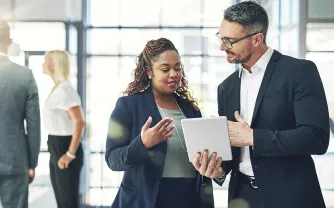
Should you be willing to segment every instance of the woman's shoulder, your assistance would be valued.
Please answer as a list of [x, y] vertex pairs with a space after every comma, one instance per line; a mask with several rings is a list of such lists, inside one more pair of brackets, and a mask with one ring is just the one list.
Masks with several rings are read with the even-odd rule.
[[135, 93], [137, 94], [127, 95], [123, 95], [118, 98], [118, 100], [123, 102], [132, 103], [136, 102], [141, 99], [144, 95], [143, 93]]
[[66, 81], [61, 82], [58, 87], [59, 87], [60, 91], [67, 93], [71, 92], [70, 93], [74, 92], [77, 93], [77, 92], [69, 81], [66, 80]]

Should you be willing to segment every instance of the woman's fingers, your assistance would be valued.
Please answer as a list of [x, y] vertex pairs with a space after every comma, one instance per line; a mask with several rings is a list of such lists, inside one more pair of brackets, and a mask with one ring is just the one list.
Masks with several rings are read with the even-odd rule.
[[152, 122], [152, 118], [150, 115], [148, 119], [142, 128], [143, 132], [144, 131], [148, 130], [150, 125]]
[[167, 127], [163, 132], [163, 137], [171, 133], [171, 132], [175, 127], [175, 125], [171, 125], [167, 126]]
[[208, 152], [206, 149], [204, 152], [203, 150], [201, 161], [201, 166], [199, 171], [201, 175], [205, 175], [206, 171], [207, 171], [208, 159]]
[[216, 161], [217, 153], [215, 152], [213, 152], [211, 156], [211, 158], [206, 170], [205, 175], [206, 177], [210, 177], [212, 174], [216, 166]]
[[173, 122], [171, 121], [174, 119], [167, 117], [163, 119], [154, 126], [153, 129], [157, 132], [167, 123]]
[[193, 158], [192, 163], [193, 165], [197, 171], [200, 171], [201, 165], [200, 161], [201, 155], [201, 153], [197, 153]]
[[222, 169], [221, 165], [222, 163], [222, 159], [220, 156], [217, 160], [215, 169], [214, 170], [210, 178], [217, 178], [221, 176], [222, 174]]
[[169, 135], [163, 136], [163, 140], [166, 140], [173, 136], [174, 134], [172, 131], [171, 133], [167, 134]]
[[172, 120], [170, 119], [171, 120], [167, 120], [159, 129], [155, 129], [158, 131], [156, 131], [156, 135], [164, 136], [165, 134], [164, 135], [165, 131], [167, 133], [166, 131], [170, 124], [171, 124]]

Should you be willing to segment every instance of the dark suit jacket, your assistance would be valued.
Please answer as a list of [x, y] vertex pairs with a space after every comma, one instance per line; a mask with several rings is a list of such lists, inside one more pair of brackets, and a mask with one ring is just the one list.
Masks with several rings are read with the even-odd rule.
[[[113, 208], [154, 208], [159, 188], [159, 185], [163, 170], [165, 160], [167, 144], [165, 141], [148, 150], [143, 145], [140, 135], [142, 127], [150, 115], [152, 118], [151, 128], [155, 125], [162, 119], [156, 105], [151, 88], [145, 91], [146, 92], [119, 98], [113, 111], [110, 119], [108, 135], [106, 147], [106, 161], [111, 170], [118, 171], [124, 171], [123, 179], [117, 195], [112, 205]], [[199, 196], [202, 200], [202, 207], [209, 208], [214, 208], [213, 204], [212, 183], [210, 179], [200, 176], [197, 172], [197, 177]], [[188, 118], [201, 117], [200, 111], [194, 109], [186, 102], [176, 96], [175, 97], [180, 107]]]
[[[314, 63], [306, 60], [300, 60], [285, 56], [276, 51], [274, 51], [264, 75], [256, 101], [251, 127], [254, 131], [254, 149], [250, 148], [252, 166], [259, 189], [265, 208], [321, 208], [325, 207], [314, 164], [311, 155], [320, 155], [326, 153], [329, 142], [329, 116], [327, 103], [321, 79]], [[240, 80], [237, 70], [218, 86], [218, 107], [220, 116], [226, 116], [230, 120], [235, 121], [234, 112], [240, 110]], [[222, 164], [226, 174], [232, 171], [229, 187], [229, 200], [234, 198], [240, 160], [240, 148], [232, 147], [233, 160]]]

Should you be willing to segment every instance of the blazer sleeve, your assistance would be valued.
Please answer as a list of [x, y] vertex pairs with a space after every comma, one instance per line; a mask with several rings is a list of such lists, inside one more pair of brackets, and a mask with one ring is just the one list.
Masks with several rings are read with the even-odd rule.
[[[313, 154], [320, 155], [326, 153], [329, 143], [329, 115], [327, 103], [323, 86], [321, 79], [315, 64], [306, 60], [300, 69], [299, 76], [295, 76], [294, 91], [294, 114], [296, 122], [296, 128], [291, 130], [277, 131], [258, 129], [253, 129], [254, 145], [253, 156], [266, 156], [270, 155], [275, 156], [290, 156], [309, 155]], [[264, 154], [269, 152], [272, 154]]]
[[[217, 96], [218, 106], [218, 112], [219, 116], [226, 116], [224, 108], [224, 96], [223, 87], [223, 83], [218, 86]], [[226, 175], [228, 175], [232, 169], [232, 161], [223, 161], [222, 164], [222, 166], [224, 174], [221, 178], [218, 178], [214, 179], [215, 182], [221, 186], [224, 182], [226, 178]]]
[[29, 160], [29, 168], [33, 169], [37, 167], [38, 161], [38, 157], [40, 150], [41, 137], [40, 116], [39, 98], [37, 85], [33, 75], [31, 71], [30, 72], [30, 77], [28, 87], [28, 93], [26, 103], [25, 116], [27, 132], [28, 156], [29, 154], [28, 162]]
[[140, 135], [139, 135], [132, 140], [131, 136], [132, 128], [132, 116], [131, 109], [129, 109], [126, 102], [125, 97], [118, 98], [118, 100], [109, 120], [107, 140], [106, 143], [106, 150], [105, 159], [110, 169], [117, 171], [125, 171], [137, 165], [142, 165], [148, 161], [148, 151], [142, 142]]

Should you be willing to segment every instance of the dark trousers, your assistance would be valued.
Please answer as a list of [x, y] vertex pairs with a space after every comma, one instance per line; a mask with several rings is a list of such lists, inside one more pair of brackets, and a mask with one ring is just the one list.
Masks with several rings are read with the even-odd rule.
[[199, 192], [196, 191], [196, 179], [176, 178], [162, 178], [160, 183], [158, 196], [156, 203], [156, 208], [200, 208], [200, 200]]
[[[233, 198], [229, 204], [229, 208], [264, 208], [263, 206], [263, 202], [260, 196], [258, 188], [255, 188], [251, 185], [250, 180], [247, 176], [239, 172], [236, 194]], [[257, 185], [255, 181], [253, 185]]]
[[67, 152], [71, 141], [72, 136], [57, 136], [49, 135], [48, 140], [48, 149], [50, 153], [50, 164], [49, 162], [51, 180], [57, 203], [58, 208], [79, 208], [79, 193], [80, 173], [83, 163], [83, 150], [81, 144], [79, 146], [77, 150], [76, 157], [70, 164], [69, 167], [62, 170], [58, 167], [57, 163], [60, 157]]
[[23, 174], [17, 175], [0, 175], [0, 200], [3, 208], [28, 208], [28, 183], [29, 183], [28, 179], [29, 177], [27, 173]]

